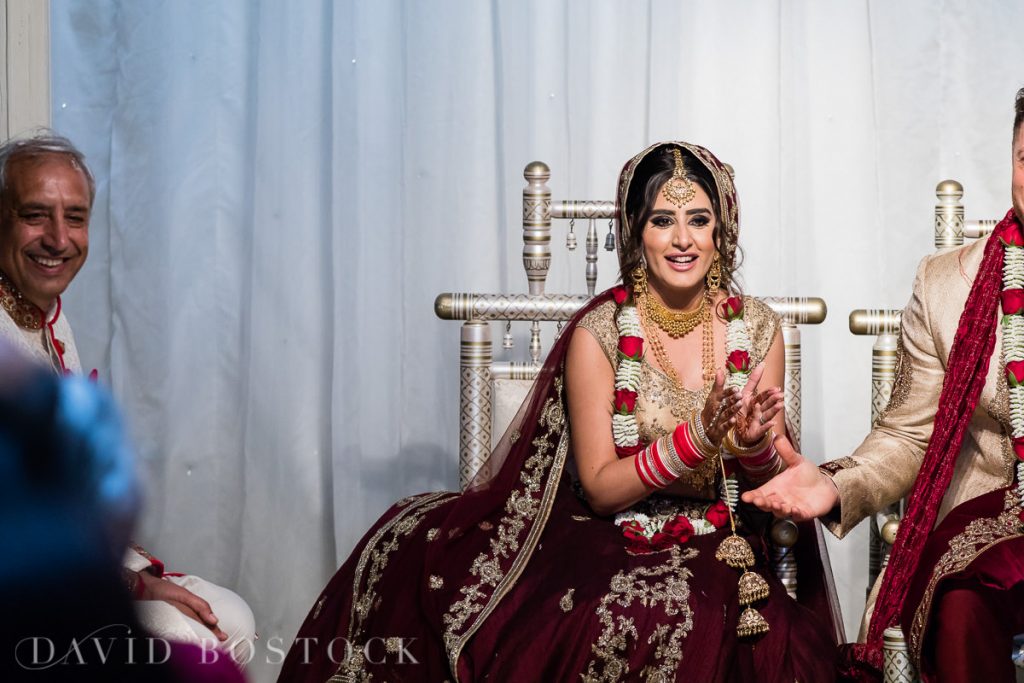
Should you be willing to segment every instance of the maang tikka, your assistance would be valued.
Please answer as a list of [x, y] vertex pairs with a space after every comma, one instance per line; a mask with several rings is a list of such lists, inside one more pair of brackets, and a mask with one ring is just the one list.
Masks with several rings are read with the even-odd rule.
[[680, 208], [692, 201], [696, 192], [693, 182], [686, 175], [686, 169], [681, 152], [678, 148], [673, 148], [674, 166], [672, 177], [667, 181], [662, 190], [662, 194], [667, 201]]

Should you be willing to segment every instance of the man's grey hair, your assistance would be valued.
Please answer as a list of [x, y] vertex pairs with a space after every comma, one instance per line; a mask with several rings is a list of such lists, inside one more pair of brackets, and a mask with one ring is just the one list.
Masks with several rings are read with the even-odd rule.
[[11, 160], [19, 158], [36, 158], [48, 155], [64, 155], [71, 165], [82, 172], [87, 181], [91, 206], [95, 197], [95, 181], [91, 172], [85, 162], [85, 155], [73, 145], [70, 140], [46, 128], [39, 128], [25, 135], [14, 137], [0, 144], [0, 202], [8, 195], [8, 167]]

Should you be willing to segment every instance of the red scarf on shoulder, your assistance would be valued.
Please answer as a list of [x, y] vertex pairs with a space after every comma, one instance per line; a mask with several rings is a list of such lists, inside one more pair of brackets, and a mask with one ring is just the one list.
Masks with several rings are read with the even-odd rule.
[[949, 357], [934, 424], [933, 433], [908, 500], [907, 512], [900, 524], [871, 621], [866, 643], [849, 647], [850, 665], [845, 673], [855, 680], [866, 681], [877, 680], [883, 665], [882, 640], [885, 629], [898, 624], [911, 581], [918, 569], [922, 552], [935, 523], [938, 511], [952, 477], [962, 442], [986, 380], [990, 360], [995, 345], [998, 309], [1002, 287], [1003, 246], [1000, 239], [1012, 225], [1021, 226], [1012, 209], [996, 227], [985, 248], [983, 258], [962, 313]]

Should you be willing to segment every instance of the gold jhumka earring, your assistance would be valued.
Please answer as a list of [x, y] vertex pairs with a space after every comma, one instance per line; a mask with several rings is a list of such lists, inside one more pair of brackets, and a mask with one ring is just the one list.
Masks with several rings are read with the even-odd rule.
[[647, 292], [647, 273], [645, 265], [642, 263], [631, 272], [631, 277], [633, 281], [633, 287], [634, 295], [637, 297]]
[[696, 192], [693, 182], [686, 175], [686, 169], [681, 152], [677, 147], [672, 149], [675, 164], [672, 176], [663, 187], [662, 194], [667, 201], [680, 208], [692, 201], [695, 196]]
[[720, 254], [717, 250], [713, 257], [711, 266], [706, 276], [706, 283], [709, 293], [713, 298], [718, 292], [720, 287], [722, 275], [722, 270]]

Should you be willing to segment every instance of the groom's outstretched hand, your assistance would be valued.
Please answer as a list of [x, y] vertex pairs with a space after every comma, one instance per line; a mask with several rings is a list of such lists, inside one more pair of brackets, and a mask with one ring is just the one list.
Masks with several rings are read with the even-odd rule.
[[742, 494], [742, 500], [779, 517], [790, 517], [795, 521], [804, 521], [827, 514], [839, 503], [839, 493], [832, 480], [818, 469], [816, 465], [795, 451], [786, 436], [777, 436], [774, 442], [775, 448], [788, 468], [760, 487]]

